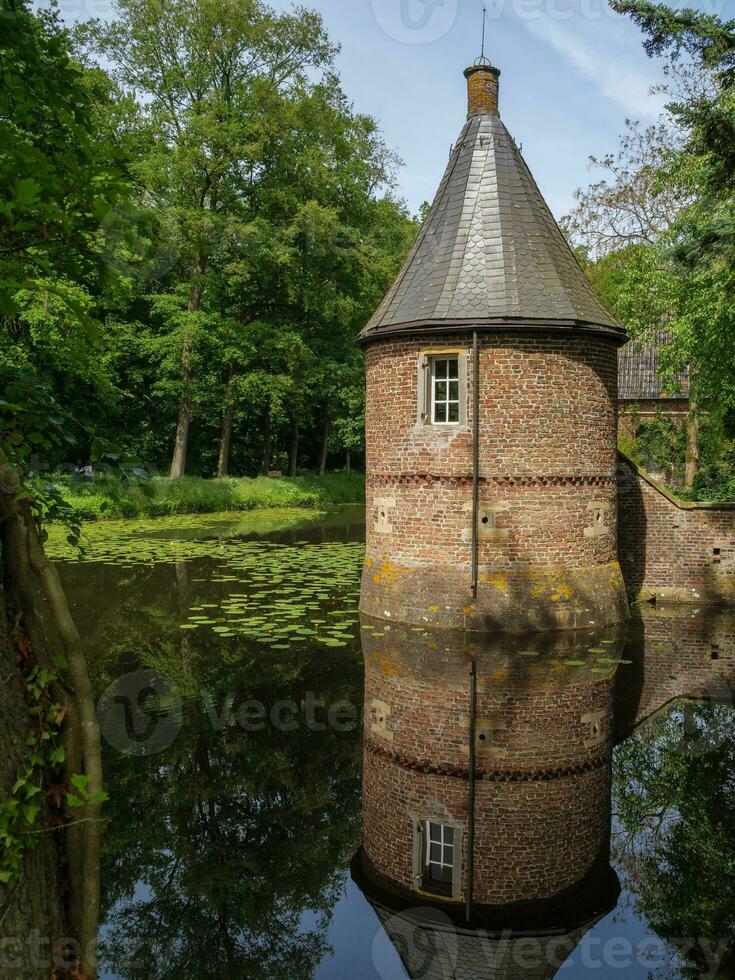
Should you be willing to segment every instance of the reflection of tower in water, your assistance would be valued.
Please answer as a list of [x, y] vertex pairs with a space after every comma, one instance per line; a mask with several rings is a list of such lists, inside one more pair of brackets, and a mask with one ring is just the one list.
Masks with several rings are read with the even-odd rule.
[[[615, 661], [619, 643], [613, 632], [602, 638], [585, 633], [493, 638], [379, 628], [363, 630], [365, 669], [365, 727], [363, 797], [364, 843], [353, 871], [412, 977], [552, 977], [590, 926], [615, 905], [620, 887], [610, 864], [610, 790], [615, 664], [590, 660], [586, 649], [604, 641], [608, 661]], [[474, 779], [470, 778], [470, 744], [474, 733]]]

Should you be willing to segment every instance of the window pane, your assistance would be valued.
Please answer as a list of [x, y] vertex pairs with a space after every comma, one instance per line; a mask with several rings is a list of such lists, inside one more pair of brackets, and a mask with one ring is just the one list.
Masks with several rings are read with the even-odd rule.
[[459, 381], [450, 381], [448, 389], [449, 393], [448, 397], [451, 400], [459, 401]]
[[434, 372], [436, 378], [446, 378], [448, 369], [448, 362], [445, 360], [438, 360], [434, 362], [435, 371]]
[[431, 842], [441, 842], [443, 838], [442, 837], [442, 833], [443, 827], [439, 824], [431, 822], [429, 825], [429, 834]]
[[452, 882], [452, 868], [444, 868], [434, 865], [430, 865], [428, 869], [428, 877], [430, 881], [451, 884]]
[[435, 422], [447, 422], [447, 407], [446, 403], [439, 403], [435, 405]]
[[435, 397], [436, 401], [443, 401], [447, 399], [447, 381], [437, 381], [435, 384]]
[[449, 412], [447, 421], [452, 422], [459, 422], [459, 406], [458, 402], [450, 402], [448, 408], [448, 412]]
[[429, 861], [435, 863], [441, 863], [442, 859], [442, 849], [440, 843], [431, 843], [430, 848]]
[[447, 362], [448, 369], [447, 376], [451, 379], [459, 379], [459, 363], [458, 358], [453, 358]]

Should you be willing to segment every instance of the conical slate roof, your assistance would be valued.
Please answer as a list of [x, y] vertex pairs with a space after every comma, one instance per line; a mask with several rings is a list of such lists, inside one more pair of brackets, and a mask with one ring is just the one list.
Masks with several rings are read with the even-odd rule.
[[505, 323], [532, 326], [593, 326], [624, 337], [624, 333], [593, 292], [543, 198], [521, 154], [498, 115], [487, 111], [471, 115], [458, 140], [429, 214], [399, 276], [360, 337], [363, 341], [402, 329], [496, 325]]

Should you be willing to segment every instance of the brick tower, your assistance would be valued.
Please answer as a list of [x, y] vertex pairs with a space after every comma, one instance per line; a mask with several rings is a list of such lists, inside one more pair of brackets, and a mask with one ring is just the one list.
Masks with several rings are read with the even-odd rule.
[[[402, 915], [418, 915], [417, 928], [433, 931], [433, 919], [456, 937], [463, 930], [456, 973], [429, 970], [416, 976], [553, 977], [543, 944], [536, 949], [537, 962], [513, 970], [511, 946], [508, 969], [491, 974], [475, 968], [480, 951], [472, 930], [490, 937], [567, 936], [562, 962], [591, 924], [615, 905], [620, 890], [610, 865], [611, 781], [616, 666], [595, 674], [587, 667], [562, 667], [594, 639], [589, 633], [544, 633], [534, 639], [535, 658], [522, 655], [523, 642], [484, 637], [469, 646], [465, 635], [446, 632], [419, 637], [409, 627], [393, 627], [383, 636], [364, 634], [365, 708], [363, 787], [363, 848], [353, 864], [353, 874], [385, 924], [387, 933], [405, 934]], [[470, 789], [468, 747], [473, 731], [475, 790]], [[605, 638], [613, 659], [622, 646], [623, 635]], [[476, 693], [472, 694], [469, 666], [476, 663]], [[418, 959], [427, 946], [416, 939]], [[470, 697], [477, 705], [471, 716]]]
[[430, 212], [400, 274], [360, 338], [366, 353], [367, 399], [367, 553], [361, 607], [365, 614], [397, 621], [471, 630], [574, 629], [623, 621], [629, 616], [616, 545], [616, 469], [617, 349], [626, 335], [594, 295], [498, 113], [499, 71], [487, 64], [467, 68], [469, 113]]

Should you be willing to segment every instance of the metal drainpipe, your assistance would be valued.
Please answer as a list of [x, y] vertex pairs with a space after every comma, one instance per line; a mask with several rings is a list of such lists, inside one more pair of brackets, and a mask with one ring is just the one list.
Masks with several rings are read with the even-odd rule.
[[476, 792], [475, 781], [476, 755], [476, 708], [477, 686], [477, 666], [476, 661], [473, 657], [471, 668], [470, 681], [469, 749], [469, 796], [467, 882], [466, 901], [466, 922], [470, 923], [472, 914], [474, 883], [475, 810], [475, 796]]
[[479, 348], [478, 333], [476, 329], [473, 333], [473, 476], [472, 499], [472, 561], [471, 586], [473, 598], [477, 600], [479, 571], [478, 552], [479, 491], [479, 441], [480, 431], [479, 358]]

